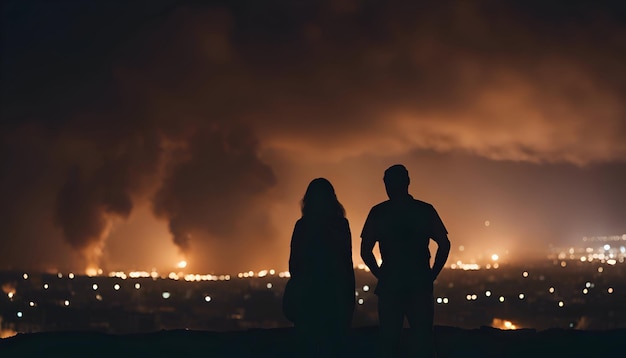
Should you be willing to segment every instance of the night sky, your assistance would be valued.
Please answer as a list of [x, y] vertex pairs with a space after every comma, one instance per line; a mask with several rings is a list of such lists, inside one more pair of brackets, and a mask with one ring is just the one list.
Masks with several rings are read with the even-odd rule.
[[0, 165], [0, 269], [83, 270], [89, 265], [107, 270], [171, 270], [180, 259], [187, 259], [190, 271], [215, 272], [268, 268], [287, 269], [291, 230], [300, 213], [299, 203], [310, 180], [324, 176], [333, 183], [351, 224], [356, 263], [362, 225], [370, 207], [386, 199], [382, 178], [384, 169], [399, 162], [406, 165], [411, 176], [411, 194], [434, 205], [448, 228], [453, 247], [451, 257], [467, 260], [497, 252], [506, 260], [523, 260], [547, 253], [548, 245], [582, 245], [582, 236], [626, 234], [626, 6], [620, 1], [440, 1], [427, 3], [408, 1], [235, 1], [191, 2], [160, 0], [128, 3], [115, 1], [2, 1]]

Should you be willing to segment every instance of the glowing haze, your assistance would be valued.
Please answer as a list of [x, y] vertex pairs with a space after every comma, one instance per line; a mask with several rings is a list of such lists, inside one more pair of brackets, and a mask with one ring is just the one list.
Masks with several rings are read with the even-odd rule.
[[89, 265], [112, 270], [157, 269], [220, 272], [265, 268], [286, 269], [291, 230], [299, 214], [299, 201], [311, 179], [322, 176], [332, 181], [351, 222], [356, 262], [359, 233], [370, 206], [386, 199], [381, 178], [385, 167], [404, 162], [412, 178], [411, 194], [435, 205], [448, 228], [454, 248], [453, 257], [476, 258], [498, 254], [501, 262], [545, 251], [549, 244], [565, 245], [579, 242], [583, 235], [626, 234], [626, 71], [626, 25], [623, 7], [571, 1], [564, 4], [449, 1], [426, 5], [409, 2], [315, 1], [218, 1], [202, 4], [167, 1], [153, 1], [150, 6], [95, 1], [64, 6], [45, 2], [10, 2], [3, 6], [2, 121], [0, 125], [0, 268], [81, 270]]

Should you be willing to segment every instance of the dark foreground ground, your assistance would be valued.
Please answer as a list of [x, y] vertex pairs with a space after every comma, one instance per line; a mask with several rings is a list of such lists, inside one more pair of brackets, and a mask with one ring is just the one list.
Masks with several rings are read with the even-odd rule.
[[[181, 330], [163, 331], [146, 334], [122, 335], [110, 335], [102, 333], [78, 332], [59, 332], [23, 334], [0, 340], [0, 357], [211, 357], [293, 357], [295, 338], [292, 328], [276, 329], [263, 329], [226, 333]], [[625, 356], [626, 329], [606, 331], [583, 331], [558, 329], [541, 331], [529, 330], [504, 331], [487, 327], [471, 330], [442, 326], [436, 326], [435, 331], [439, 357], [601, 357], [621, 357]], [[375, 327], [353, 329], [349, 338], [347, 357], [375, 357], [377, 350], [377, 331]]]

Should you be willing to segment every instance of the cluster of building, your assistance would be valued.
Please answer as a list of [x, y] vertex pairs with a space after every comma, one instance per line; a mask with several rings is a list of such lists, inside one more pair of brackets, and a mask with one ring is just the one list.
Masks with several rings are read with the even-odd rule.
[[567, 260], [578, 260], [589, 263], [596, 262], [605, 263], [609, 265], [614, 265], [618, 263], [623, 263], [626, 258], [626, 234], [621, 235], [588, 237], [583, 237], [583, 245], [579, 246], [561, 247], [552, 247], [548, 258], [552, 260], [558, 260], [567, 264]]
[[[150, 272], [114, 272], [92, 276], [69, 273], [0, 272], [0, 335], [4, 337], [20, 332], [71, 330], [97, 330], [112, 333], [148, 332], [162, 329], [237, 330], [257, 327], [270, 328], [290, 325], [281, 312], [282, 293], [290, 273], [270, 269], [226, 275], [170, 273], [162, 275], [154, 270]], [[624, 235], [601, 238], [585, 238], [583, 247], [553, 248], [548, 260], [541, 260], [518, 267], [497, 262], [497, 257], [492, 258], [494, 263], [485, 269], [465, 266], [458, 262], [451, 263], [435, 283], [436, 324], [472, 328], [489, 325], [506, 330], [527, 327], [541, 329], [556, 327], [587, 329], [622, 328], [626, 326], [626, 287], [624, 258], [626, 239]], [[356, 307], [353, 326], [375, 325], [377, 321], [377, 300], [374, 294], [375, 280], [363, 264], [356, 266], [357, 286], [355, 292]]]

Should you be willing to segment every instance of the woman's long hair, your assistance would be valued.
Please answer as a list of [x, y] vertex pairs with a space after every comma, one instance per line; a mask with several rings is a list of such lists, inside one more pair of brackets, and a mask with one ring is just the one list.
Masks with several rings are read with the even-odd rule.
[[302, 217], [326, 218], [335, 217], [345, 217], [345, 210], [341, 203], [338, 200], [332, 185], [326, 178], [316, 178], [310, 182], [301, 203]]

